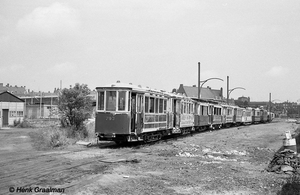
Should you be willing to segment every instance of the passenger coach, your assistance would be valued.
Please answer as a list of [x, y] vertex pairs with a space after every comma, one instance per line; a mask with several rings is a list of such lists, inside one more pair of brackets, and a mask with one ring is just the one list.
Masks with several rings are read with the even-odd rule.
[[96, 136], [98, 136], [99, 140], [109, 140], [114, 141], [117, 143], [137, 141], [154, 141], [160, 139], [164, 136], [176, 133], [188, 133], [192, 130], [194, 130], [194, 102], [189, 98], [174, 94], [133, 85], [129, 84], [116, 83], [105, 87], [97, 87], [97, 98], [96, 121], [95, 128]]
[[140, 141], [148, 142], [158, 140], [165, 136], [173, 134], [187, 134], [194, 130], [199, 131], [210, 129], [218, 129], [223, 126], [228, 127], [234, 125], [268, 122], [272, 121], [273, 115], [262, 109], [242, 108], [224, 104], [210, 100], [204, 100], [194, 99], [181, 95], [134, 85], [117, 82], [117, 83], [102, 87], [97, 87], [96, 119], [95, 122], [95, 133], [99, 140], [115, 141], [116, 143]]

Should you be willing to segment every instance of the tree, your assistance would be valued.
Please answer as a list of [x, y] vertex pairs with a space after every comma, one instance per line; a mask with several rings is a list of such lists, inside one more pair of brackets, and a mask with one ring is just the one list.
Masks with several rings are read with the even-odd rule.
[[83, 122], [90, 117], [93, 109], [92, 108], [92, 99], [89, 95], [91, 91], [86, 84], [82, 84], [76, 83], [74, 87], [69, 89], [66, 88], [62, 90], [59, 96], [59, 100], [58, 107], [61, 117], [60, 115], [61, 123], [67, 126], [75, 127], [76, 130], [78, 130], [83, 126]]

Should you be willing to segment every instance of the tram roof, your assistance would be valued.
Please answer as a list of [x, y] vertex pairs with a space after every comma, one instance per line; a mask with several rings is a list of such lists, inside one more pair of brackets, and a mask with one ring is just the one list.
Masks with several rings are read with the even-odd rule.
[[191, 98], [184, 96], [185, 95], [169, 92], [167, 92], [163, 90], [154, 89], [147, 87], [143, 87], [140, 85], [135, 85], [128, 83], [122, 83], [116, 82], [118, 83], [114, 83], [106, 85], [102, 87], [96, 87], [97, 91], [99, 89], [125, 89], [134, 91], [138, 92], [147, 93], [153, 93], [165, 96], [167, 96], [175, 98], [191, 99]]

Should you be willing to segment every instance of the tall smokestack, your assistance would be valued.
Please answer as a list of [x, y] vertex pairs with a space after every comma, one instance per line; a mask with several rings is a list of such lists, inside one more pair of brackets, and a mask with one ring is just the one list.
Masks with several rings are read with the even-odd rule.
[[200, 62], [198, 62], [198, 99], [200, 99], [201, 88], [200, 87]]
[[227, 104], [229, 104], [229, 76], [227, 76]]

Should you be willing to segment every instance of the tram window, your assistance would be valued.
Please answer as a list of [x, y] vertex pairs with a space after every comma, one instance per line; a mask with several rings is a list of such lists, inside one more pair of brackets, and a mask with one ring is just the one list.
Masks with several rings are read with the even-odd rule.
[[129, 92], [128, 95], [128, 111], [130, 111], [131, 105], [130, 103], [131, 99], [131, 92]]
[[104, 110], [104, 91], [100, 91], [102, 92], [98, 92], [98, 110]]
[[185, 103], [185, 114], [189, 113], [188, 112], [188, 103]]
[[143, 104], [143, 100], [141, 95], [139, 95], [137, 99], [137, 111], [141, 113], [143, 109], [142, 110], [143, 106], [142, 108]]
[[150, 111], [148, 112], [153, 113], [154, 113], [154, 98], [152, 97], [150, 97]]
[[163, 113], [163, 99], [159, 99], [159, 113]]
[[116, 91], [107, 91], [106, 94], [106, 110], [109, 111], [116, 111]]
[[149, 97], [145, 97], [145, 113], [148, 113], [149, 111]]
[[163, 110], [166, 111], [167, 109], [167, 100], [163, 100], [164, 108]]
[[206, 116], [207, 114], [208, 116], [208, 107], [206, 106], [202, 106], [202, 115]]
[[126, 92], [124, 91], [119, 91], [118, 104], [118, 110], [121, 111], [125, 111], [126, 96]]
[[181, 114], [185, 113], [184, 112], [184, 103], [181, 103]]
[[158, 108], [159, 104], [158, 106], [159, 102], [159, 99], [156, 98], [155, 101], [155, 113], [158, 113]]
[[197, 115], [200, 115], [201, 113], [200, 107], [202, 107], [198, 104], [196, 104], [196, 110], [195, 111]]

